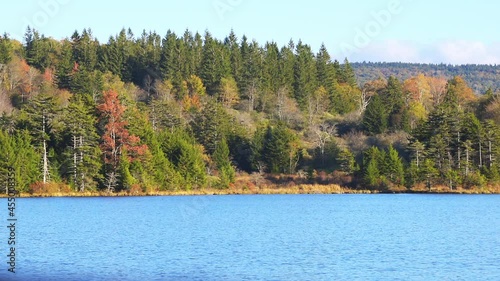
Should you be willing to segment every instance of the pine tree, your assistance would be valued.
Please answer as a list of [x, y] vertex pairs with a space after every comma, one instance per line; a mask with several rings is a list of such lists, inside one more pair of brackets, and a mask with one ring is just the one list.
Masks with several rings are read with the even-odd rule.
[[319, 86], [323, 86], [330, 94], [333, 90], [336, 80], [336, 74], [334, 66], [332, 62], [331, 63], [331, 58], [324, 44], [322, 44], [316, 58], [317, 77]]
[[387, 110], [384, 104], [379, 96], [373, 96], [371, 103], [367, 107], [363, 117], [363, 126], [368, 133], [375, 134], [380, 134], [386, 132], [388, 125], [388, 115]]
[[385, 156], [377, 147], [372, 147], [363, 153], [363, 181], [368, 187], [375, 188], [380, 186], [382, 173], [381, 169], [382, 167], [382, 162]]
[[25, 128], [32, 134], [35, 145], [39, 148], [42, 160], [41, 163], [41, 169], [42, 181], [44, 184], [50, 181], [50, 177], [49, 148], [48, 143], [53, 135], [52, 132], [52, 122], [57, 110], [56, 104], [54, 96], [43, 94], [39, 94], [33, 98], [24, 106], [23, 111], [25, 114], [21, 120], [21, 128]]
[[176, 34], [168, 29], [167, 36], [163, 39], [161, 55], [160, 63], [160, 67], [163, 79], [167, 80], [178, 81], [181, 79], [180, 74], [180, 66], [178, 53], [177, 38]]
[[67, 136], [70, 140], [70, 144], [67, 149], [69, 156], [68, 171], [71, 175], [71, 182], [78, 191], [83, 192], [87, 189], [95, 189], [97, 182], [101, 179], [99, 173], [101, 169], [102, 163], [100, 159], [101, 152], [98, 143], [99, 137], [96, 130], [97, 119], [93, 114], [94, 107], [92, 107], [93, 103], [90, 99], [88, 95], [84, 96], [74, 96], [68, 107], [63, 110], [62, 118]]
[[338, 69], [339, 77], [339, 83], [343, 83], [347, 84], [352, 87], [357, 87], [356, 75], [353, 68], [352, 67], [347, 58], [346, 58], [343, 65], [339, 67], [340, 66], [335, 67]]
[[[29, 185], [33, 183], [37, 182], [41, 179], [39, 171], [40, 156], [31, 144], [31, 137], [26, 130], [14, 135], [9, 135], [6, 131], [0, 130], [0, 157], [0, 182], [4, 183], [8, 182], [6, 177], [10, 168], [14, 168], [14, 179], [16, 183], [16, 190], [19, 192], [25, 192], [29, 191]], [[2, 190], [4, 186], [1, 186], [0, 190]]]
[[191, 137], [188, 133], [181, 129], [177, 129], [172, 132], [164, 132], [160, 134], [159, 141], [164, 154], [174, 166], [176, 171], [182, 178], [179, 185], [188, 190], [195, 188], [199, 188], [205, 186], [207, 181], [206, 166], [204, 160], [203, 148], [196, 143], [195, 139]]
[[229, 76], [230, 70], [230, 64], [229, 55], [226, 56], [226, 52], [219, 42], [211, 36], [211, 35], [207, 30], [205, 36], [202, 55], [202, 59], [199, 73], [206, 87], [208, 95], [214, 95], [217, 91], [220, 85], [221, 78]]
[[81, 35], [76, 34], [72, 37], [73, 53], [73, 61], [77, 63], [79, 66], [92, 71], [96, 68], [97, 64], [98, 57], [97, 52], [99, 44], [93, 37], [91, 30], [84, 29]]
[[280, 122], [274, 127], [268, 126], [267, 130], [263, 138], [262, 151], [260, 154], [269, 172], [274, 173], [293, 173], [294, 165], [300, 158], [299, 151], [295, 137], [284, 124]]
[[291, 92], [294, 88], [294, 84], [295, 78], [294, 79], [295, 65], [294, 45], [293, 41], [290, 41], [288, 46], [282, 47], [280, 51], [279, 58], [279, 71], [280, 75], [279, 88], [284, 88]]
[[12, 59], [12, 44], [10, 39], [6, 33], [5, 33], [2, 38], [0, 35], [0, 64], [5, 64], [9, 63]]
[[219, 184], [221, 188], [225, 188], [229, 187], [229, 184], [234, 182], [235, 176], [235, 171], [230, 159], [229, 147], [225, 138], [221, 138], [223, 139], [218, 143], [213, 155], [213, 159], [216, 165], [217, 169], [219, 173]]
[[401, 158], [399, 157], [399, 153], [394, 149], [392, 145], [390, 145], [388, 151], [385, 156], [384, 163], [385, 168], [384, 171], [387, 178], [392, 182], [399, 185], [405, 185], [405, 174], [403, 162]]
[[307, 100], [313, 93], [317, 88], [317, 84], [316, 80], [317, 76], [316, 71], [316, 65], [314, 60], [314, 56], [311, 50], [310, 46], [302, 44], [300, 41], [297, 46], [297, 50], [296, 61], [294, 69], [294, 76], [295, 80], [294, 85], [294, 95], [300, 108], [305, 109], [307, 105]]
[[236, 35], [232, 29], [229, 35], [225, 40], [224, 43], [225, 46], [228, 50], [230, 58], [231, 70], [231, 76], [238, 82], [240, 82], [242, 78], [241, 75], [243, 67], [243, 60], [238, 42], [238, 39]]

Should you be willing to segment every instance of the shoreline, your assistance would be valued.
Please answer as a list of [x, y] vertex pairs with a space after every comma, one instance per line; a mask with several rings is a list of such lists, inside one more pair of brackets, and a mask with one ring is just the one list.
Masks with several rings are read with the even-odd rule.
[[[17, 198], [61, 198], [66, 197], [70, 198], [115, 197], [151, 197], [174, 196], [219, 196], [242, 195], [313, 195], [317, 194], [322, 195], [344, 195], [367, 194], [420, 194], [424, 195], [428, 194], [457, 195], [496, 195], [500, 194], [498, 188], [480, 188], [466, 189], [460, 188], [451, 190], [446, 187], [439, 186], [429, 190], [418, 188], [406, 189], [408, 188], [401, 188], [389, 190], [368, 190], [345, 188], [338, 185], [308, 185], [304, 184], [291, 187], [281, 186], [266, 186], [259, 188], [236, 188], [222, 189], [208, 188], [192, 190], [151, 191], [147, 192], [136, 192], [124, 191], [113, 193], [98, 191], [74, 192], [36, 193], [21, 193], [14, 196]], [[0, 198], [8, 198], [9, 196], [1, 193]]]

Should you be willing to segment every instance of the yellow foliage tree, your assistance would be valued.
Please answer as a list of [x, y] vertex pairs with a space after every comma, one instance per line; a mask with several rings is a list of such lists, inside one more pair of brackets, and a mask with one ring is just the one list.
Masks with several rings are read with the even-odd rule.
[[230, 108], [239, 103], [240, 98], [239, 95], [239, 90], [237, 86], [237, 83], [234, 78], [230, 77], [228, 78], [222, 78], [221, 81], [221, 85], [219, 91], [219, 99], [222, 103], [224, 107], [229, 108]]

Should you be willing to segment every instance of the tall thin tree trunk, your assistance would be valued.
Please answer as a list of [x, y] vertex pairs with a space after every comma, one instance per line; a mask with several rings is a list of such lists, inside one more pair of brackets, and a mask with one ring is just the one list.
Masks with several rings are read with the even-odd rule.
[[479, 159], [480, 163], [479, 164], [479, 168], [482, 168], [483, 166], [482, 151], [482, 144], [480, 139], [479, 144]]
[[78, 177], [77, 164], [78, 164], [77, 160], [78, 155], [77, 154], [77, 139], [76, 135], [73, 135], [73, 166], [74, 182], [75, 188], [78, 189]]
[[461, 157], [460, 140], [460, 132], [458, 132], [458, 136], [457, 139], [458, 143], [457, 148], [458, 152], [457, 150], [457, 160], [458, 170], [462, 169], [461, 168]]
[[466, 152], [466, 163], [465, 176], [468, 176], [469, 172], [469, 150], [467, 147]]
[[488, 144], [489, 146], [488, 148], [489, 152], [488, 150], [489, 156], [489, 167], [491, 170], [493, 162], [492, 149], [492, 142], [490, 139]]
[[49, 169], [47, 151], [47, 147], [45, 137], [45, 129], [46, 125], [45, 116], [44, 114], [42, 117], [42, 125], [43, 149], [43, 161], [42, 165], [43, 183], [45, 184], [50, 180]]
[[[79, 139], [79, 146], [80, 154], [79, 163], [82, 164], [83, 164], [84, 153], [83, 152], [83, 136], [80, 136]], [[83, 192], [84, 192], [85, 188], [85, 173], [82, 171], [80, 171], [81, 182], [80, 183], [80, 191]]]

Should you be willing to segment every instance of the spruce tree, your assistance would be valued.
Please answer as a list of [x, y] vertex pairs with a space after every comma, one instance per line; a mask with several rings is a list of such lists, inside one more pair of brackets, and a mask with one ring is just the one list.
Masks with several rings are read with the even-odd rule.
[[219, 185], [221, 188], [225, 188], [229, 187], [229, 184], [234, 182], [235, 176], [235, 171], [232, 165], [229, 152], [229, 148], [226, 139], [222, 138], [220, 142], [217, 145], [217, 147], [213, 155], [213, 161], [215, 162], [217, 169], [219, 173]]
[[377, 95], [372, 98], [372, 102], [368, 105], [364, 114], [362, 123], [365, 130], [372, 134], [380, 134], [386, 132], [388, 125], [388, 114], [385, 105], [382, 101], [380, 97]]

